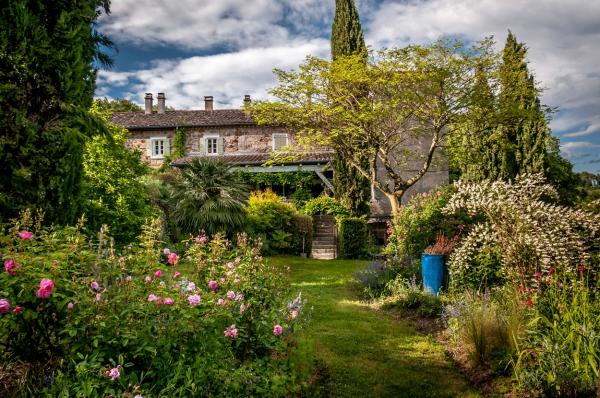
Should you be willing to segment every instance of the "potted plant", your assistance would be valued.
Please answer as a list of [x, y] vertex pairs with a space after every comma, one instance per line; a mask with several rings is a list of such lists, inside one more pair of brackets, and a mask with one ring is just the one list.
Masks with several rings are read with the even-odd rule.
[[421, 269], [424, 289], [429, 292], [437, 296], [443, 282], [445, 273], [445, 258], [454, 248], [458, 242], [459, 236], [457, 235], [450, 239], [441, 233], [437, 233], [435, 242], [431, 245], [425, 248], [423, 255], [422, 253]]

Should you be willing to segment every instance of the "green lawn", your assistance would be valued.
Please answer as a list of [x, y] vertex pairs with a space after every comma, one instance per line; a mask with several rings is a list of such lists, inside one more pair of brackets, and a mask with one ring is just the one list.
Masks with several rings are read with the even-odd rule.
[[417, 332], [408, 324], [393, 318], [384, 312], [375, 310], [358, 299], [352, 287], [354, 272], [368, 263], [363, 261], [343, 260], [327, 261], [307, 259], [296, 257], [272, 257], [267, 260], [274, 264], [291, 267], [291, 280], [293, 289], [302, 291], [303, 296], [309, 300], [308, 307], [314, 306], [311, 323], [299, 333], [299, 351], [315, 356], [318, 362], [324, 364], [329, 377], [321, 388], [322, 395], [336, 397], [479, 397], [476, 392], [445, 357], [443, 347], [431, 338]]

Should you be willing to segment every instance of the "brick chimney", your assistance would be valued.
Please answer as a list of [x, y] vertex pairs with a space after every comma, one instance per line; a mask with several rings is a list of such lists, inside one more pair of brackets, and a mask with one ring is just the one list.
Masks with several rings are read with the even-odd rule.
[[205, 110], [208, 111], [212, 111], [213, 109], [213, 96], [205, 96], [204, 98], [205, 106]]
[[158, 93], [157, 99], [158, 103], [158, 113], [161, 114], [165, 113], [165, 102], [166, 98], [164, 93]]
[[152, 112], [153, 102], [153, 98], [152, 93], [146, 93], [145, 96], [145, 114], [151, 114]]
[[244, 96], [244, 101], [243, 99], [244, 108], [249, 107], [251, 104], [251, 96], [247, 94], [245, 95]]

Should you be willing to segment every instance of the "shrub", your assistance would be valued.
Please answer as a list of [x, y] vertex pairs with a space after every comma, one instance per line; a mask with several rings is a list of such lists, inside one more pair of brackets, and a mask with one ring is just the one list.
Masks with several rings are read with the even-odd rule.
[[343, 206], [334, 198], [324, 195], [319, 196], [319, 197], [308, 200], [304, 205], [301, 210], [302, 213], [308, 215], [313, 216], [321, 213], [325, 213], [333, 216], [337, 218], [341, 218], [350, 216], [349, 211]]
[[546, 290], [543, 295], [539, 295], [532, 306], [532, 321], [519, 348], [518, 358], [515, 364], [515, 375], [522, 388], [538, 396], [551, 397], [555, 396], [572, 397], [595, 396], [598, 380], [598, 368], [600, 364], [600, 303], [595, 293], [585, 284], [585, 276], [582, 272], [580, 280], [575, 282], [566, 280], [562, 283], [556, 283]]
[[360, 258], [368, 256], [370, 247], [370, 237], [367, 222], [361, 218], [347, 217], [349, 218], [343, 218], [338, 221], [338, 229], [339, 233], [338, 238], [338, 244], [341, 258]]
[[387, 307], [398, 307], [402, 309], [414, 311], [420, 316], [431, 318], [436, 318], [440, 316], [442, 311], [442, 301], [437, 297], [424, 291], [414, 275], [411, 279], [406, 279], [401, 276], [398, 276], [386, 284], [385, 291], [385, 302]]
[[[500, 280], [510, 280], [518, 286], [525, 288], [538, 290], [542, 288], [549, 277], [556, 272], [577, 278], [579, 265], [590, 265], [590, 247], [598, 247], [600, 230], [600, 216], [583, 211], [547, 203], [543, 199], [547, 197], [556, 197], [556, 190], [546, 183], [542, 175], [526, 175], [517, 178], [514, 182], [494, 181], [486, 181], [479, 183], [456, 183], [457, 191], [444, 209], [449, 215], [466, 210], [471, 214], [481, 214], [484, 220], [477, 224], [450, 257], [449, 266], [451, 280], [462, 278], [483, 262], [477, 263], [477, 252], [488, 251], [492, 265], [496, 266], [494, 256], [499, 255], [501, 260]], [[497, 272], [487, 270], [479, 273], [483, 276]]]
[[294, 219], [296, 211], [293, 205], [283, 202], [281, 198], [270, 190], [264, 191], [256, 191], [251, 193], [248, 203], [248, 228], [251, 234], [258, 236], [262, 239], [264, 253], [268, 254], [273, 253], [287, 253], [292, 252], [292, 243], [294, 239]]
[[312, 245], [313, 225], [312, 217], [299, 214], [295, 214], [292, 219], [292, 249], [295, 254], [306, 253], [310, 253]]
[[385, 251], [388, 255], [402, 258], [408, 256], [419, 259], [425, 248], [435, 242], [437, 234], [442, 234], [449, 238], [461, 233], [473, 222], [466, 212], [458, 212], [449, 216], [442, 213], [442, 211], [456, 190], [453, 186], [446, 186], [429, 194], [419, 194], [414, 196], [406, 205], [401, 208], [401, 212], [392, 226], [388, 244]]
[[161, 225], [156, 221], [144, 226], [139, 245], [134, 245], [124, 253], [117, 255], [105, 229], [101, 231], [97, 240], [89, 240], [81, 231], [82, 225], [69, 228], [43, 228], [39, 219], [33, 221], [29, 212], [20, 221], [0, 235], [1, 248], [5, 269], [0, 275], [0, 367], [7, 369], [29, 368], [29, 377], [8, 390], [8, 396], [18, 391], [25, 396], [169, 396], [293, 396], [298, 386], [288, 354], [294, 344], [293, 332], [302, 316], [304, 302], [299, 298], [288, 302], [289, 291], [280, 274], [261, 259], [257, 248], [244, 236], [240, 236], [235, 247], [218, 234], [211, 241], [205, 236], [199, 236], [184, 243], [185, 252], [171, 251], [160, 239]]

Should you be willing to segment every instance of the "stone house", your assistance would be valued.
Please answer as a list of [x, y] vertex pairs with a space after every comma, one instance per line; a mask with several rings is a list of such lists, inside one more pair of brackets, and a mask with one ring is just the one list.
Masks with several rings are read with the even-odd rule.
[[[294, 143], [294, 132], [284, 128], [275, 126], [258, 126], [243, 109], [251, 103], [250, 95], [245, 95], [239, 109], [214, 109], [213, 96], [204, 96], [204, 110], [184, 110], [166, 111], [166, 98], [164, 93], [158, 93], [157, 111], [153, 112], [153, 97], [151, 93], [145, 93], [145, 110], [137, 112], [115, 112], [112, 117], [112, 122], [128, 129], [127, 147], [141, 150], [144, 161], [155, 168], [160, 166], [173, 149], [173, 140], [178, 129], [185, 129], [185, 156], [172, 162], [172, 166], [178, 166], [195, 157], [217, 157], [249, 172], [277, 172], [308, 171], [315, 172], [313, 195], [326, 190], [334, 193], [334, 188], [331, 182], [333, 172], [330, 165], [334, 152], [328, 149], [306, 151], [294, 159], [275, 165], [265, 166], [264, 163], [269, 160], [273, 152]], [[416, 193], [427, 192], [439, 185], [448, 182], [448, 169], [445, 155], [437, 155], [438, 160], [418, 183], [411, 187], [404, 198], [404, 202]], [[375, 191], [370, 222], [378, 241], [385, 238], [386, 223], [391, 215], [391, 207], [384, 195]], [[429, 143], [415, 143], [425, 148]]]

